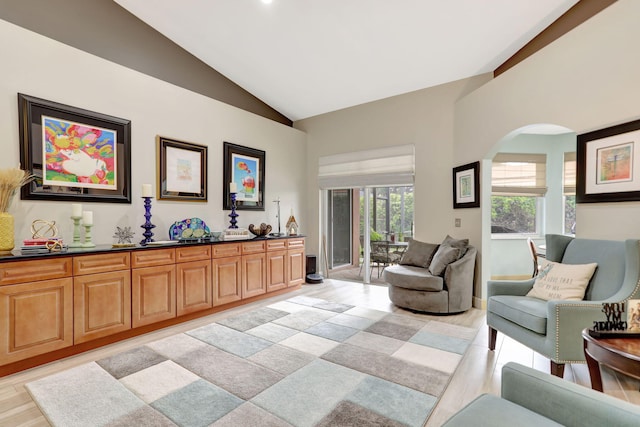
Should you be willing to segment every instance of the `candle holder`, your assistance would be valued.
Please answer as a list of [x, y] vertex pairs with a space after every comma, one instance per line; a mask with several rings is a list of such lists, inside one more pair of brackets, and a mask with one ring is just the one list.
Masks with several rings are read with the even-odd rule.
[[236, 217], [240, 216], [236, 213], [236, 194], [237, 193], [234, 192], [230, 193], [231, 205], [231, 212], [228, 216], [231, 218], [230, 223], [230, 229], [238, 229]]
[[150, 222], [151, 216], [151, 197], [143, 197], [144, 199], [145, 212], [144, 216], [146, 220], [144, 224], [140, 226], [146, 230], [143, 234], [145, 238], [141, 240], [140, 244], [145, 245], [149, 243], [155, 241], [152, 239], [153, 233], [151, 230], [156, 227]]
[[88, 225], [86, 224], [82, 224], [85, 228], [84, 244], [83, 242], [80, 247], [87, 248], [91, 248], [97, 246], [92, 242], [92, 238], [91, 229], [93, 226], [93, 224]]
[[68, 247], [73, 248], [79, 248], [83, 246], [80, 240], [81, 234], [80, 224], [81, 216], [71, 216], [72, 221], [73, 219], [74, 224], [73, 239], [72, 243], [68, 243]]

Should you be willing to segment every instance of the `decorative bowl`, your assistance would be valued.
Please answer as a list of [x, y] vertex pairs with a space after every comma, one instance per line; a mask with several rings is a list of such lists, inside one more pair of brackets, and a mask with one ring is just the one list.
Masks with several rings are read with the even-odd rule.
[[265, 224], [266, 223], [261, 223], [259, 227], [255, 227], [254, 224], [250, 224], [248, 228], [251, 233], [259, 237], [262, 237], [267, 235], [271, 232], [272, 228], [271, 225]]

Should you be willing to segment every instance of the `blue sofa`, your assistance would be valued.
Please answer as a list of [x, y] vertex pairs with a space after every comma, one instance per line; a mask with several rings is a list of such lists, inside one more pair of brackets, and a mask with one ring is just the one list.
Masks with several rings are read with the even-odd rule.
[[502, 369], [501, 397], [488, 394], [481, 395], [445, 422], [444, 427], [514, 427], [540, 426], [600, 427], [604, 426], [631, 427], [640, 426], [640, 407], [582, 386], [509, 361]]

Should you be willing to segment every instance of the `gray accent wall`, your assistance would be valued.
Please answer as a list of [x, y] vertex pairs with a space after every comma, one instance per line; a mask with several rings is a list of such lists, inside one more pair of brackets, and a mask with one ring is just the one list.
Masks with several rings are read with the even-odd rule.
[[111, 0], [0, 0], [0, 18], [68, 45], [148, 75], [286, 125], [291, 126], [292, 121], [195, 57]]

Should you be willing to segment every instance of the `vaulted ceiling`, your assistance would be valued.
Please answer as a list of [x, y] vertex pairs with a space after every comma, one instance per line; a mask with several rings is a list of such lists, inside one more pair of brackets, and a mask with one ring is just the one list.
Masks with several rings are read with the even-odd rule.
[[274, 0], [269, 5], [260, 0], [113, 0], [123, 7], [216, 70], [292, 120], [296, 120], [493, 71], [576, 3], [577, 0]]

